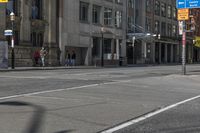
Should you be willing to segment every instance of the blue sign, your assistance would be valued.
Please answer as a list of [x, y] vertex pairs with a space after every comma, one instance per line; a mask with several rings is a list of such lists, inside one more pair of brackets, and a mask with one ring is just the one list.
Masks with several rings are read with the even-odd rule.
[[12, 30], [5, 30], [4, 33], [5, 36], [12, 36]]
[[176, 4], [177, 6], [177, 8], [185, 8], [186, 5], [184, 4], [186, 3], [185, 0], [177, 0]]
[[177, 0], [176, 4], [178, 9], [181, 8], [200, 8], [200, 0]]

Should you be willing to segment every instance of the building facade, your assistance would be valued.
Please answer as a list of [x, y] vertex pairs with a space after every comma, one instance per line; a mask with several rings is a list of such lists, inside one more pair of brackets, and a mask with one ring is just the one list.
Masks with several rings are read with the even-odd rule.
[[[136, 38], [134, 46], [132, 46], [130, 40], [127, 44], [127, 56], [129, 64], [148, 63], [153, 63], [151, 64], [158, 63], [156, 64], [165, 63], [177, 63], [181, 62], [181, 55], [182, 51], [181, 42], [181, 36], [179, 36], [178, 31], [177, 11], [176, 6], [176, 1], [172, 0], [129, 0], [128, 5], [128, 25], [127, 23], [128, 29], [128, 34], [133, 32], [132, 37], [135, 36]], [[193, 58], [193, 46], [190, 37], [187, 42], [187, 62], [191, 62]], [[136, 6], [131, 6], [133, 2]], [[129, 26], [131, 22], [133, 26]], [[127, 38], [131, 39], [130, 37]]]
[[[10, 13], [13, 12], [15, 13], [14, 29], [15, 59], [15, 66], [32, 66], [34, 63], [33, 55], [36, 50], [40, 50], [43, 45], [48, 51], [48, 55], [46, 61], [48, 65], [57, 65], [58, 63], [57, 51], [58, 51], [58, 40], [56, 35], [57, 25], [56, 18], [57, 13], [56, 9], [57, 1], [55, 0], [29, 0], [25, 1], [21, 0], [9, 0], [8, 3], [1, 3], [0, 6], [1, 15], [0, 28], [1, 32], [0, 37], [0, 41], [8, 41], [9, 47], [10, 50], [11, 41], [11, 37], [5, 37], [3, 34], [5, 29], [11, 29]], [[9, 51], [9, 59], [11, 58], [11, 54]]]
[[[195, 41], [195, 37], [200, 37], [200, 27], [198, 23], [199, 21], [200, 23], [200, 9], [192, 9], [191, 11], [190, 9], [190, 14], [192, 18], [191, 17], [189, 24], [190, 22], [190, 28], [193, 28], [194, 29], [194, 33], [192, 34], [193, 38]], [[194, 41], [193, 50], [193, 62], [200, 62], [200, 47], [197, 45], [195, 45], [196, 42]]]
[[[14, 24], [15, 56], [16, 66], [31, 66], [35, 64], [33, 56], [35, 51], [39, 50], [43, 46], [47, 49], [48, 53], [46, 64], [51, 66], [56, 65], [64, 65], [68, 54], [76, 53], [76, 65], [103, 65], [117, 65], [153, 63], [176, 63], [181, 62], [181, 54], [182, 50], [181, 43], [181, 36], [178, 35], [178, 27], [176, 1], [174, 0], [91, 0], [29, 0], [25, 1], [21, 0], [9, 0], [9, 2], [5, 4], [0, 4], [1, 17], [0, 26], [0, 41], [8, 41], [10, 50], [11, 38], [3, 35], [4, 29], [11, 29], [11, 22], [9, 18], [9, 13], [14, 12], [16, 16]], [[198, 61], [199, 55], [198, 48], [193, 47], [193, 43], [194, 33], [188, 33], [187, 50], [187, 61], [189, 62]], [[9, 51], [9, 58], [11, 58], [11, 54]], [[198, 19], [197, 14], [195, 19]]]
[[126, 1], [122, 0], [64, 0], [60, 0], [60, 4], [59, 10], [60, 8], [59, 23], [59, 45], [62, 50], [61, 57], [61, 61], [63, 64], [68, 54], [72, 54], [73, 50], [76, 54], [76, 65], [100, 65], [102, 61], [103, 56], [103, 61], [105, 65], [119, 65], [119, 57], [123, 56], [124, 57], [126, 56], [125, 49], [126, 31], [125, 33], [126, 25]]

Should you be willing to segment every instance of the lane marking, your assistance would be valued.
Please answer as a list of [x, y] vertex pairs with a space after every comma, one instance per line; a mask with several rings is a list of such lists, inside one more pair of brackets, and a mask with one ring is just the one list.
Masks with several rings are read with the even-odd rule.
[[0, 78], [10, 78], [23, 79], [47, 79], [49, 77], [46, 76], [41, 77], [43, 76], [34, 76], [36, 77], [30, 76], [32, 77], [28, 76], [26, 77], [24, 76], [0, 76]]
[[4, 100], [13, 98], [22, 97], [26, 97], [34, 95], [42, 94], [47, 93], [58, 92], [63, 91], [74, 90], [82, 88], [93, 87], [100, 85], [98, 84], [89, 84], [91, 85], [86, 85], [82, 86], [74, 87], [63, 89], [52, 90], [42, 91], [30, 93], [24, 94], [15, 95], [11, 96], [4, 97], [0, 97], [0, 100]]
[[200, 95], [193, 97], [177, 103], [173, 104], [158, 110], [145, 115], [138, 118], [134, 119], [122, 124], [117, 126], [101, 132], [102, 133], [112, 133], [128, 127], [129, 126], [133, 125], [137, 123], [145, 120], [152, 117], [164, 112], [176, 107], [188, 102], [192, 101], [196, 99], [200, 98]]
[[26, 96], [30, 98], [35, 98], [46, 99], [59, 100], [66, 100], [66, 98], [53, 97], [47, 96], [36, 96], [32, 95], [30, 96]]
[[100, 85], [113, 84], [125, 82], [131, 82], [131, 80], [124, 80], [120, 81], [116, 81], [112, 82], [113, 81], [104, 83], [93, 84], [80, 86], [67, 88], [63, 89], [50, 90], [35, 92], [23, 94], [8, 96], [4, 97], [0, 97], [0, 100], [4, 100], [14, 98], [21, 97], [25, 97], [41, 94], [50, 93], [55, 92], [66, 91], [79, 89], [84, 88], [99, 86]]

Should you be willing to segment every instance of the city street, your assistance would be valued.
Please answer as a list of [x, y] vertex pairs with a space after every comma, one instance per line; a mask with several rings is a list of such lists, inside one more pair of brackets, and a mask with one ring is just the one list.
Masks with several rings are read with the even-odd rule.
[[68, 69], [48, 70], [36, 70], [20, 71], [0, 72], [0, 127], [1, 133], [98, 133], [161, 133], [200, 133], [200, 85], [199, 81], [200, 77], [200, 65], [187, 65], [187, 75], [183, 77], [180, 65], [170, 66], [157, 66], [135, 67], [101, 68]]

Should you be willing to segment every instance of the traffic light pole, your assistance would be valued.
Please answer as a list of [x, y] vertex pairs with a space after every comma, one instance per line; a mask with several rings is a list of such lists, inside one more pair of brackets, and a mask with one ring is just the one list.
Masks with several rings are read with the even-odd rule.
[[185, 21], [183, 21], [183, 28], [182, 41], [182, 74], [185, 75], [186, 75], [186, 36], [185, 25]]

